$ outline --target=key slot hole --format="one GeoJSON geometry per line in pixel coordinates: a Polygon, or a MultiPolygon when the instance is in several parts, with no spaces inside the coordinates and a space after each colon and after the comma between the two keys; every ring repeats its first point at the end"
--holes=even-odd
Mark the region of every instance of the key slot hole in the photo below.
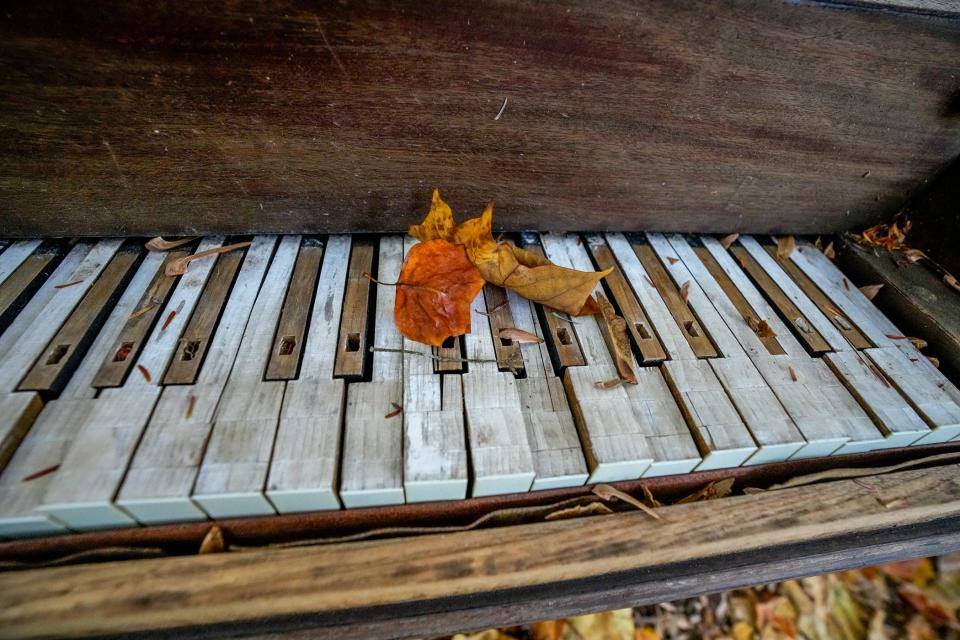
{"type": "Polygon", "coordinates": [[[696,324],[691,320],[689,320],[684,323],[684,328],[687,333],[692,337],[697,338],[701,337],[699,330],[696,324]]]}
{"type": "Polygon", "coordinates": [[[646,340],[651,339],[651,335],[645,325],[646,324],[638,321],[635,325],[637,331],[642,339],[646,340]]]}
{"type": "Polygon", "coordinates": [[[455,345],[455,338],[451,336],[445,339],[442,344],[440,348],[447,349],[452,349],[455,345]]]}
{"type": "Polygon", "coordinates": [[[360,350],[360,333],[348,333],[345,344],[345,350],[348,352],[356,352],[360,350]]]}
{"type": "Polygon", "coordinates": [[[123,342],[120,347],[116,352],[113,359],[113,362],[123,362],[126,360],[133,348],[134,344],[133,342],[123,342]]]}
{"type": "Polygon", "coordinates": [[[57,365],[62,360],[69,350],[70,345],[59,344],[51,352],[46,361],[45,365],[57,365]]]}
{"type": "Polygon", "coordinates": [[[559,342],[563,345],[572,345],[572,338],[569,332],[566,328],[560,327],[557,331],[557,335],[559,342]]]}
{"type": "Polygon", "coordinates": [[[278,351],[278,355],[283,356],[287,356],[293,354],[296,346],[296,336],[283,336],[280,341],[278,351]]]}
{"type": "Polygon", "coordinates": [[[181,354],[180,361],[192,361],[196,356],[199,351],[200,345],[200,341],[187,341],[185,344],[181,354]]]}
{"type": "Polygon", "coordinates": [[[505,338],[501,337],[499,339],[501,343],[502,346],[508,347],[513,345],[513,340],[509,338],[505,338]]]}

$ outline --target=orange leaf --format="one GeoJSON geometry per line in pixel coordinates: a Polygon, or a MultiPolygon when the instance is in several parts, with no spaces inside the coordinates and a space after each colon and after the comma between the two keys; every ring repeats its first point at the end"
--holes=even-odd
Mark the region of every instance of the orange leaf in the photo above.
{"type": "Polygon", "coordinates": [[[409,228],[409,234],[421,240],[445,239],[464,246],[468,258],[478,269],[486,282],[511,289],[525,298],[571,315],[591,315],[599,313],[599,307],[591,297],[591,293],[600,279],[609,273],[612,269],[601,272],[584,272],[557,266],[545,258],[505,243],[498,243],[492,236],[492,222],[493,204],[488,204],[480,216],[455,225],[451,210],[435,190],[430,211],[421,225],[414,225],[409,228]]]}
{"type": "Polygon", "coordinates": [[[779,238],[777,242],[777,259],[785,260],[790,257],[795,247],[795,240],[792,235],[790,236],[784,236],[779,238]]]}
{"type": "Polygon", "coordinates": [[[721,245],[724,249],[728,249],[739,237],[739,233],[732,233],[720,239],[719,241],[721,245]]]}
{"type": "Polygon", "coordinates": [[[455,245],[445,240],[437,239],[418,244],[413,247],[402,267],[397,285],[394,315],[397,328],[406,338],[434,346],[440,346],[447,337],[462,335],[470,331],[470,304],[484,284],[480,271],[468,260],[463,247],[455,245]]]}

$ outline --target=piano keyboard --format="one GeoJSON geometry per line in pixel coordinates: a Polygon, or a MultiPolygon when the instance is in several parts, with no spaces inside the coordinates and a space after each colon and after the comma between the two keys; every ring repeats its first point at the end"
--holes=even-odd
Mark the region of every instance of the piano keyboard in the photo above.
{"type": "Polygon", "coordinates": [[[598,287],[627,321],[638,384],[621,384],[598,317],[566,317],[489,284],[473,303],[472,332],[435,349],[403,338],[393,324],[394,288],[372,285],[363,273],[394,282],[414,240],[400,236],[252,236],[249,247],[193,260],[184,276],[164,275],[172,262],[243,239],[207,237],[166,253],[148,252],[134,240],[10,241],[0,251],[0,534],[9,537],[220,518],[460,499],[948,441],[960,437],[960,393],[837,268],[808,242],[800,241],[788,259],[778,259],[772,239],[742,237],[727,250],[713,237],[613,233],[584,235],[524,234],[515,240],[560,265],[579,269],[616,268],[598,287]],[[540,335],[542,344],[500,338],[505,327],[540,335]]]}

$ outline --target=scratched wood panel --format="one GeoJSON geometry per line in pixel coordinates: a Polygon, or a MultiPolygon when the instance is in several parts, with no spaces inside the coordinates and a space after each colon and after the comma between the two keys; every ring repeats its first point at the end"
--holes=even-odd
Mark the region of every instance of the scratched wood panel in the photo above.
{"type": "Polygon", "coordinates": [[[498,202],[496,225],[509,230],[626,229],[817,232],[863,226],[898,210],[909,191],[960,152],[956,129],[960,22],[941,18],[853,8],[846,2],[789,3],[737,0],[718,7],[708,0],[616,2],[427,2],[395,7],[381,0],[366,0],[345,6],[277,0],[230,9],[180,0],[164,3],[107,1],[95,3],[21,3],[0,21],[0,74],[11,79],[2,88],[6,133],[0,143],[0,194],[6,234],[271,232],[400,231],[423,215],[434,185],[460,210],[476,210],[490,198],[498,202]]]}

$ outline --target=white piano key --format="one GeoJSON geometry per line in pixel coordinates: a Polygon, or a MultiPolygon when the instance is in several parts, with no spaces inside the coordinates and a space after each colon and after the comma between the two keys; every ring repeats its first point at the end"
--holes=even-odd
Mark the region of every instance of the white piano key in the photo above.
{"type": "MultiPolygon", "coordinates": [[[[351,383],[347,389],[347,404],[344,425],[340,496],[345,507],[363,507],[404,503],[403,472],[403,414],[394,410],[393,403],[402,409],[403,403],[402,338],[394,321],[395,287],[381,286],[377,289],[373,342],[375,348],[392,349],[396,352],[374,351],[372,382],[351,383]]],[[[380,240],[377,278],[384,282],[397,282],[403,261],[403,238],[399,236],[383,236],[380,240]]]]}
{"type": "Polygon", "coordinates": [[[499,372],[489,319],[477,311],[486,308],[482,289],[471,304],[471,331],[464,336],[466,357],[472,361],[468,363],[468,372],[462,375],[464,404],[472,472],[472,493],[473,497],[529,491],[535,474],[515,377],[510,372],[499,372]]]}
{"type": "Polygon", "coordinates": [[[791,302],[795,305],[807,320],[826,341],[834,351],[847,351],[852,349],[851,345],[832,323],[764,248],[752,236],[740,236],[738,241],[791,302]]]}
{"type": "MultiPolygon", "coordinates": [[[[867,412],[881,431],[885,439],[877,443],[877,448],[889,448],[909,444],[929,434],[927,426],[910,405],[890,384],[878,377],[871,364],[857,350],[847,349],[841,352],[824,354],[825,361],[867,412]]],[[[732,257],[715,238],[703,237],[703,244],[735,284],[754,309],[762,309],[764,313],[772,314],[771,326],[778,335],[787,352],[802,357],[803,347],[776,314],[745,274],[735,263],[732,257]]],[[[827,318],[818,312],[815,326],[829,325],[827,318]]],[[[845,445],[840,452],[846,451],[851,445],[845,445]]]]}
{"type": "Polygon", "coordinates": [[[867,348],[866,353],[895,385],[914,409],[918,410],[932,431],[917,440],[918,444],[946,441],[954,437],[960,427],[960,391],[907,340],[899,338],[903,333],[867,299],[859,289],[847,280],[832,262],[808,242],[799,241],[790,258],[858,328],[880,351],[867,348]],[[896,348],[907,356],[907,364],[900,358],[884,357],[883,349],[896,348]],[[945,433],[939,434],[940,429],[946,429],[945,433]]]}
{"type": "Polygon", "coordinates": [[[341,428],[345,403],[345,386],[343,380],[333,378],[337,341],[352,240],[347,235],[335,235],[328,239],[318,280],[310,324],[303,351],[299,379],[287,382],[267,483],[266,494],[279,512],[292,512],[339,508],[340,502],[337,492],[341,428]]]}
{"type": "Polygon", "coordinates": [[[146,256],[92,345],[58,399],[48,402],[0,477],[0,537],[11,536],[43,535],[65,530],[65,525],[34,509],[40,504],[56,470],[27,481],[22,480],[43,471],[54,469],[60,465],[69,449],[77,432],[92,408],[96,390],[90,385],[97,370],[156,273],[163,261],[163,254],[151,253],[146,256]]]}
{"type": "MultiPolygon", "coordinates": [[[[686,425],[659,372],[652,378],[638,377],[639,385],[625,384],[610,388],[597,388],[596,383],[617,379],[618,375],[604,340],[596,316],[577,317],[576,330],[587,365],[567,368],[564,374],[564,382],[590,471],[589,483],[631,479],[647,474],[677,473],[692,470],[701,460],[691,436],[656,438],[662,434],[675,434],[686,430],[686,425]],[[668,411],[663,419],[654,421],[657,414],[664,408],[668,411]]],[[[542,237],[544,251],[549,259],[560,266],[584,270],[594,269],[584,247],[578,245],[576,237],[547,234],[542,237]]],[[[634,362],[634,371],[640,370],[634,362]]]]}
{"type": "Polygon", "coordinates": [[[0,253],[0,285],[39,247],[42,242],[40,239],[31,239],[29,240],[22,240],[14,242],[0,253]]]}
{"type": "MultiPolygon", "coordinates": [[[[527,377],[516,381],[534,463],[535,477],[531,490],[550,489],[583,485],[589,476],[575,424],[561,380],[554,375],[547,344],[528,343],[519,344],[527,377]]],[[[508,289],[506,296],[515,327],[544,339],[542,327],[536,319],[533,303],[508,289]]]]}
{"type": "Polygon", "coordinates": [[[215,412],[238,350],[249,317],[277,242],[277,236],[255,236],[247,251],[212,339],[196,383],[192,385],[172,385],[164,388],[138,447],[117,498],[117,503],[140,522],[146,524],[207,519],[207,514],[195,504],[190,496],[215,417],[215,412]]]}
{"type": "MultiPolygon", "coordinates": [[[[404,469],[403,477],[406,502],[465,499],[468,485],[468,467],[461,376],[456,374],[434,374],[431,346],[403,338],[404,409],[403,414],[404,441],[403,445],[404,469]]],[[[404,255],[418,242],[408,235],[404,237],[404,255]]]]}
{"type": "Polygon", "coordinates": [[[664,375],[671,386],[690,425],[704,459],[697,469],[704,470],[779,459],[801,447],[804,441],[785,412],[747,360],[742,348],[713,310],[691,275],[662,236],[651,238],[651,247],[662,259],[667,252],[676,262],[663,259],[665,268],[678,283],[690,282],[688,300],[723,357],[704,360],[697,358],[684,339],[664,300],[654,286],[632,248],[621,234],[607,234],[608,243],[650,318],[659,336],[671,336],[663,342],[671,359],[662,364],[664,375]],[[765,402],[757,403],[758,393],[765,397],[765,402]]]}
{"type": "Polygon", "coordinates": [[[261,286],[243,333],[241,341],[217,409],[207,448],[200,467],[193,493],[193,499],[210,517],[219,518],[272,514],[275,510],[263,492],[284,394],[284,381],[263,381],[281,310],[300,245],[301,236],[291,235],[281,240],[261,286]]]}
{"type": "MultiPolygon", "coordinates": [[[[202,291],[214,261],[213,256],[193,262],[187,274],[181,277],[137,361],[137,365],[122,387],[103,390],[92,405],[58,471],[54,476],[39,508],[72,528],[83,530],[135,525],[133,518],[113,503],[130,461],[161,391],[160,380],[185,325],[202,291]],[[142,373],[144,369],[150,376],[150,380],[142,373]]],[[[214,236],[203,239],[197,252],[215,248],[223,243],[223,237],[214,236]]]]}

